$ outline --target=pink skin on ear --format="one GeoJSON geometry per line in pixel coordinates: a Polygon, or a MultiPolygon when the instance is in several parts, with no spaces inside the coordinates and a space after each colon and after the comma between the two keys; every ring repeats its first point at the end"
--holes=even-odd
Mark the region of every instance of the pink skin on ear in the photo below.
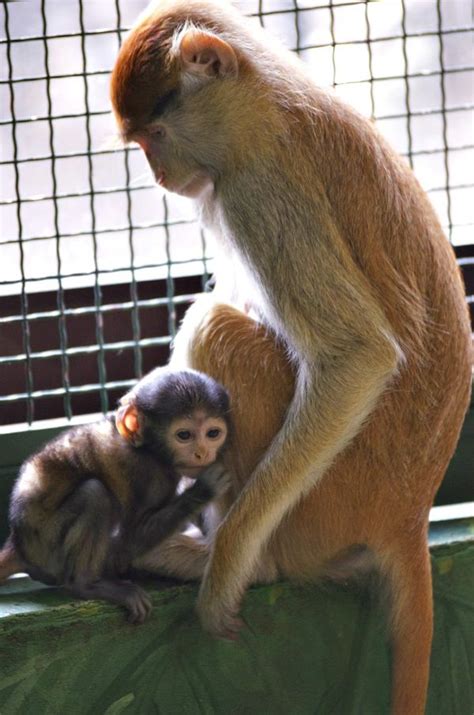
{"type": "Polygon", "coordinates": [[[195,74],[206,76],[227,76],[236,77],[238,73],[238,62],[234,50],[228,43],[211,33],[198,30],[190,30],[183,35],[180,45],[181,56],[185,69],[195,74]]]}
{"type": "Polygon", "coordinates": [[[139,425],[138,416],[135,408],[131,405],[127,405],[118,409],[115,419],[116,426],[119,433],[122,437],[130,441],[133,441],[139,431],[139,425]]]}
{"type": "Polygon", "coordinates": [[[131,433],[137,433],[139,425],[138,424],[138,420],[137,416],[135,412],[130,412],[125,415],[124,423],[127,430],[131,433]]]}

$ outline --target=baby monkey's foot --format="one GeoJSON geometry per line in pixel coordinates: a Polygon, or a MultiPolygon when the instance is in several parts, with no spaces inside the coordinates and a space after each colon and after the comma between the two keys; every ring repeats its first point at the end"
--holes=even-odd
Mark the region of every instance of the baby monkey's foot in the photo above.
{"type": "Polygon", "coordinates": [[[123,604],[127,612],[127,621],[133,624],[142,624],[150,615],[152,608],[151,598],[145,590],[135,584],[124,582],[122,585],[126,587],[128,592],[126,594],[123,604]]]}
{"type": "Polygon", "coordinates": [[[74,584],[67,586],[67,590],[77,597],[84,599],[102,599],[123,606],[127,612],[127,619],[130,623],[137,624],[143,623],[149,615],[152,609],[152,603],[150,598],[146,591],[139,586],[129,581],[101,579],[92,583],[74,584]]]}

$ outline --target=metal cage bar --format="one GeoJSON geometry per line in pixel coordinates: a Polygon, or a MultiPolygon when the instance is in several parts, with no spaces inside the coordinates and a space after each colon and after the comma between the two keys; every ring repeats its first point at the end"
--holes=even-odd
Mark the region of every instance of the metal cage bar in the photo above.
{"type": "MultiPolygon", "coordinates": [[[[61,260],[59,220],[58,204],[57,200],[58,192],[56,170],[56,164],[54,152],[54,128],[52,116],[52,101],[49,74],[49,50],[47,40],[43,39],[46,76],[46,85],[48,116],[49,141],[51,161],[52,194],[54,210],[54,221],[56,248],[57,274],[58,287],[57,291],[58,325],[60,344],[60,355],[62,370],[62,381],[64,389],[64,411],[66,418],[71,419],[73,413],[72,409],[70,393],[69,360],[67,349],[68,344],[67,331],[64,312],[66,308],[62,278],[61,265],[61,260]]],[[[41,1],[42,28],[44,39],[47,35],[47,18],[45,0],[41,1]]]]}
{"type": "Polygon", "coordinates": [[[28,316],[29,304],[26,289],[26,281],[24,264],[23,237],[22,223],[20,207],[19,173],[16,161],[18,154],[18,145],[16,132],[15,101],[14,87],[12,79],[13,75],[13,68],[11,54],[11,47],[8,43],[10,38],[9,15],[8,5],[4,7],[5,32],[7,43],[7,54],[11,118],[13,153],[13,161],[15,176],[15,192],[17,199],[18,242],[20,258],[21,284],[21,311],[22,341],[24,348],[26,394],[26,420],[31,424],[34,418],[33,379],[31,358],[30,335],[28,316]]]}
{"type": "MultiPolygon", "coordinates": [[[[20,4],[2,3],[3,21],[0,48],[6,62],[0,62],[0,95],[3,99],[0,120],[0,172],[2,176],[0,266],[0,424],[37,421],[46,417],[71,417],[110,408],[117,396],[152,366],[166,360],[177,325],[190,301],[207,286],[212,269],[212,251],[206,235],[172,197],[163,197],[144,174],[140,151],[132,147],[118,151],[100,141],[109,116],[106,81],[120,42],[132,18],[128,0],[104,0],[100,3],[69,2],[62,22],[60,5],[52,16],[49,0],[31,4],[30,16],[22,16],[20,4]],[[58,101],[59,86],[70,101],[58,101]]],[[[362,1],[246,0],[245,10],[259,24],[280,35],[283,42],[309,62],[321,84],[331,85],[375,121],[411,164],[433,200],[450,239],[456,246],[464,272],[474,270],[473,218],[467,215],[474,178],[468,167],[474,164],[474,138],[465,128],[474,113],[474,94],[466,89],[474,76],[474,63],[467,44],[474,34],[468,0],[397,0],[389,4],[362,1]]]]}

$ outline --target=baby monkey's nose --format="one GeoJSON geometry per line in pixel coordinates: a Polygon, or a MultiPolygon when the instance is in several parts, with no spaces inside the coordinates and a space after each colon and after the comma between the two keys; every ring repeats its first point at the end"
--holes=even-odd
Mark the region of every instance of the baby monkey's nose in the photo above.
{"type": "Polygon", "coordinates": [[[198,447],[194,452],[194,454],[195,458],[199,461],[205,461],[208,455],[208,450],[204,447],[198,447]]]}

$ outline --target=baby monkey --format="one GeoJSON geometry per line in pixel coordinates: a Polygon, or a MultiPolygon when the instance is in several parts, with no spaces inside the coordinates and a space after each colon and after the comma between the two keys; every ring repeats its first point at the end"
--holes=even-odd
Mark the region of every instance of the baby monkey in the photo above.
{"type": "Polygon", "coordinates": [[[157,367],[121,399],[117,411],[100,422],[68,430],[47,444],[24,463],[12,493],[9,515],[11,533],[0,555],[0,579],[22,570],[43,583],[63,586],[71,593],[81,598],[99,598],[125,606],[130,622],[141,623],[151,611],[151,601],[144,590],[123,578],[136,558],[182,527],[226,487],[225,471],[220,461],[230,429],[228,395],[221,385],[206,375],[193,370],[175,371],[157,367]],[[176,489],[181,475],[197,478],[193,485],[178,495],[176,489]]]}

